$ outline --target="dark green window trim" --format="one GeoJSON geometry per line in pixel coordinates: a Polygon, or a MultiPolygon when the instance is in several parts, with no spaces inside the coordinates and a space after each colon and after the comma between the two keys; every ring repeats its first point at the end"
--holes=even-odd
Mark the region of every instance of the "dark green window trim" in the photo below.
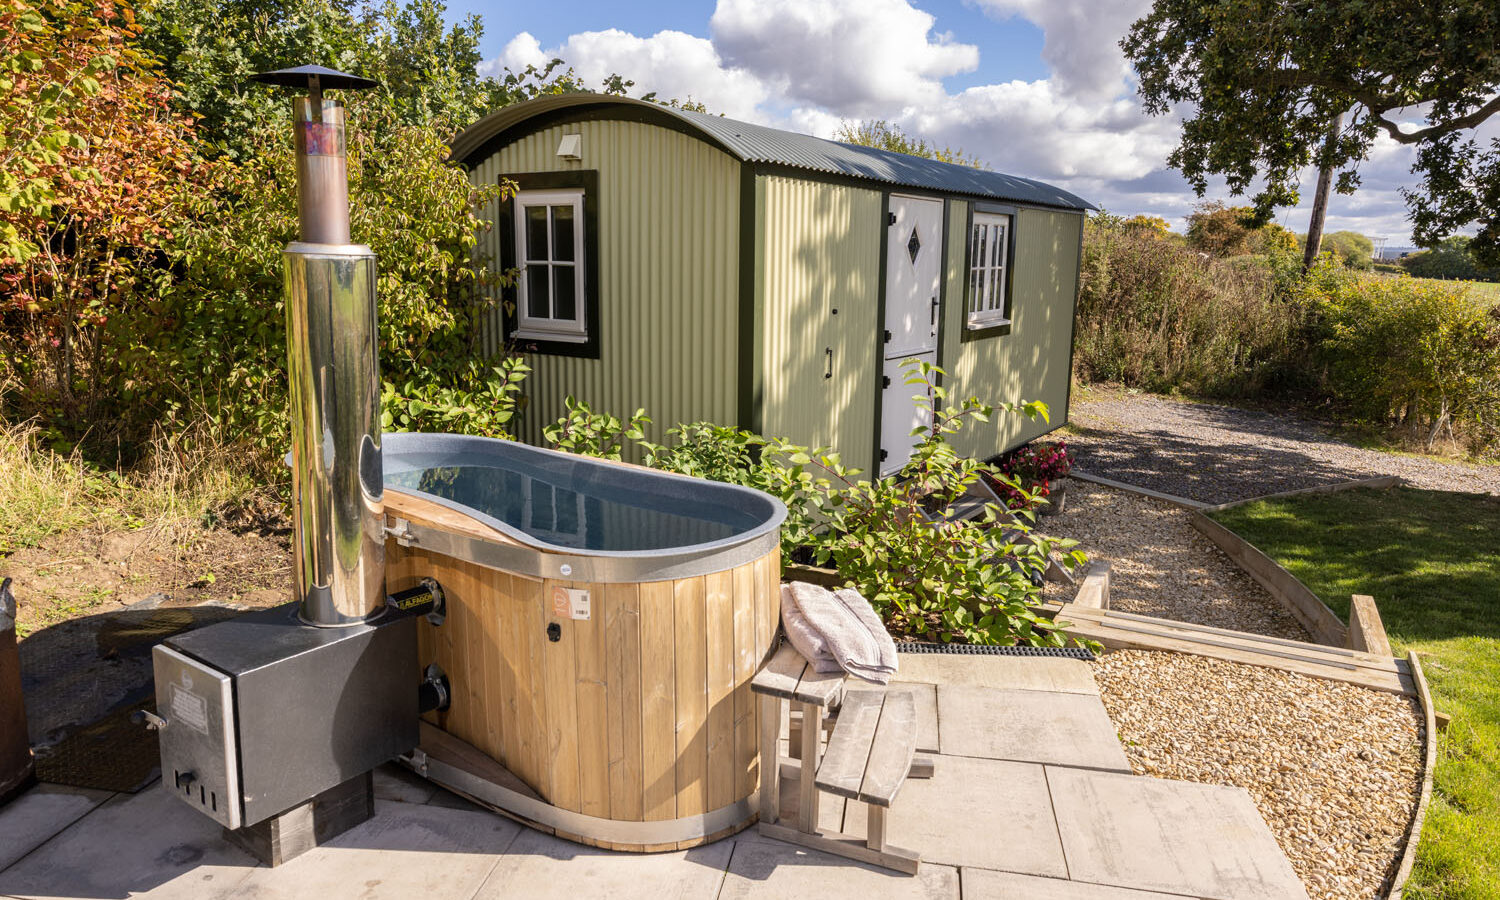
{"type": "MultiPolygon", "coordinates": [[[[583,294],[585,342],[550,341],[526,338],[513,340],[513,348],[519,352],[599,359],[601,354],[600,331],[598,223],[599,182],[597,169],[501,175],[501,179],[515,182],[520,191],[566,189],[582,189],[584,226],[583,294]]],[[[507,197],[499,205],[497,226],[499,230],[503,270],[517,269],[513,198],[507,197]]],[[[503,335],[508,342],[517,327],[517,291],[515,285],[502,289],[503,335]]]]}
{"type": "Polygon", "coordinates": [[[1015,259],[1016,235],[1019,217],[1017,207],[983,202],[970,202],[968,206],[964,236],[965,243],[961,316],[961,343],[1011,334],[1013,324],[1013,294],[1015,279],[1014,263],[1015,259]],[[1010,222],[1007,230],[1005,280],[1003,298],[1003,322],[975,328],[968,325],[968,315],[971,302],[970,289],[973,247],[972,238],[975,212],[1009,216],[1010,222]]]}

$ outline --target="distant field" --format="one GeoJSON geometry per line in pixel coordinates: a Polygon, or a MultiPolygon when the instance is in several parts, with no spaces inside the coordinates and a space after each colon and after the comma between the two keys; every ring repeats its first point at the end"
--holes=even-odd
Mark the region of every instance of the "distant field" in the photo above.
{"type": "Polygon", "coordinates": [[[1496,300],[1500,300],[1500,283],[1475,281],[1469,282],[1456,282],[1437,279],[1415,279],[1448,285],[1467,284],[1475,293],[1487,295],[1496,300]]]}

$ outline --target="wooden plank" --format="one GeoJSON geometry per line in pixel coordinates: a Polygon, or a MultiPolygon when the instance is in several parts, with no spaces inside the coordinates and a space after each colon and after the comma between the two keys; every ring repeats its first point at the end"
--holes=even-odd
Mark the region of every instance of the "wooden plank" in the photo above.
{"type": "Polygon", "coordinates": [[[468,660],[466,637],[478,624],[471,607],[473,590],[463,564],[444,559],[447,569],[445,592],[448,610],[443,627],[438,630],[440,664],[450,679],[451,705],[444,723],[444,728],[469,744],[478,744],[475,738],[476,728],[482,727],[482,719],[474,711],[480,689],[468,660]]]}
{"type": "Polygon", "coordinates": [[[502,647],[501,607],[504,601],[503,589],[509,586],[509,579],[499,571],[476,567],[474,571],[476,586],[478,590],[477,603],[482,635],[480,653],[483,669],[483,689],[485,708],[485,741],[482,748],[493,758],[500,759],[504,753],[505,741],[504,723],[506,695],[502,686],[502,669],[504,662],[502,647]]]}
{"type": "Polygon", "coordinates": [[[1227,502],[1204,508],[1205,513],[1215,513],[1245,505],[1265,501],[1271,501],[1304,495],[1330,493],[1362,488],[1375,489],[1384,489],[1401,485],[1400,476],[1377,476],[1371,478],[1347,481],[1280,492],[1227,502]]]}
{"type": "Polygon", "coordinates": [[[1192,510],[1200,510],[1210,507],[1207,503],[1125,483],[1073,469],[1069,475],[1083,481],[1163,501],[1173,505],[1192,510]]]}
{"type": "Polygon", "coordinates": [[[575,657],[576,724],[578,745],[580,813],[605,818],[610,817],[609,756],[607,709],[609,704],[604,627],[604,585],[591,583],[585,587],[590,593],[590,618],[572,620],[575,657]]]}
{"type": "Polygon", "coordinates": [[[541,796],[512,772],[475,747],[440,729],[427,723],[421,723],[419,732],[420,748],[428,756],[448,763],[495,784],[533,799],[542,800],[541,796]]]}
{"type": "Polygon", "coordinates": [[[756,712],[759,705],[751,693],[750,683],[759,660],[757,633],[755,629],[755,603],[753,570],[748,564],[733,569],[733,630],[735,656],[734,667],[733,713],[734,717],[733,733],[735,768],[734,798],[747,797],[755,791],[758,779],[757,752],[758,729],[756,712]]]}
{"type": "Polygon", "coordinates": [[[780,552],[776,550],[754,563],[755,591],[761,605],[761,617],[758,621],[764,646],[769,650],[774,644],[774,638],[780,627],[780,552]]]}
{"type": "Polygon", "coordinates": [[[512,584],[519,609],[518,620],[521,624],[517,665],[513,668],[517,676],[516,692],[519,733],[518,774],[545,798],[550,800],[550,787],[547,777],[547,767],[550,763],[546,741],[546,701],[544,673],[546,628],[542,583],[513,578],[512,584]]]}
{"type": "Polygon", "coordinates": [[[1351,598],[1349,617],[1349,644],[1352,649],[1386,657],[1394,656],[1373,596],[1354,594],[1351,598]]]}
{"type": "Polygon", "coordinates": [[[521,635],[525,612],[515,593],[518,584],[509,575],[497,572],[495,583],[497,592],[493,612],[498,618],[500,651],[498,661],[501,729],[505,739],[503,752],[495,758],[508,769],[517,770],[518,749],[523,743],[518,707],[520,692],[517,673],[525,657],[525,646],[521,635]]]}
{"type": "Polygon", "coordinates": [[[1111,649],[1167,650],[1294,672],[1305,675],[1360,685],[1389,692],[1411,695],[1414,689],[1410,676],[1402,673],[1389,673],[1360,668],[1342,668],[1307,660],[1282,657],[1244,649],[1209,645],[1182,637],[1120,630],[1112,627],[1108,623],[1076,615],[1065,631],[1075,637],[1096,641],[1111,649]]]}
{"type": "Polygon", "coordinates": [[[1437,759],[1436,715],[1429,689],[1417,651],[1408,651],[1408,660],[1424,720],[1423,747],[1423,773],[1417,804],[1407,831],[1406,843],[1388,894],[1389,900],[1402,900],[1405,885],[1414,867],[1416,853],[1434,785],[1434,771],[1437,759]]]}
{"type": "Polygon", "coordinates": [[[1194,512],[1190,518],[1191,524],[1212,541],[1241,568],[1295,616],[1318,642],[1334,647],[1347,647],[1347,626],[1312,591],[1267,555],[1221,524],[1200,512],[1194,512]]]}
{"type": "Polygon", "coordinates": [[[916,709],[915,696],[909,691],[889,690],[884,693],[884,702],[870,751],[869,760],[859,792],[859,799],[874,806],[890,806],[900,789],[912,767],[916,744],[916,709]]]}
{"type": "Polygon", "coordinates": [[[671,582],[654,582],[639,584],[640,656],[642,703],[642,748],[643,816],[646,821],[676,818],[676,770],[674,623],[675,612],[671,582]]]}
{"type": "Polygon", "coordinates": [[[785,713],[787,701],[782,698],[771,695],[762,695],[758,698],[759,714],[760,791],[759,798],[760,822],[769,824],[778,820],[780,807],[779,790],[779,738],[781,723],[785,713]]]}
{"type": "Polygon", "coordinates": [[[464,564],[458,567],[464,574],[463,582],[467,595],[466,631],[458,637],[463,645],[469,695],[471,743],[493,757],[499,754],[498,742],[491,739],[490,707],[499,700],[491,697],[487,658],[489,654],[487,636],[487,620],[486,609],[489,604],[488,587],[480,567],[464,564]]]}
{"type": "Polygon", "coordinates": [[[756,692],[791,699],[796,697],[797,687],[807,666],[807,662],[788,641],[783,641],[780,646],[752,680],[752,689],[756,692]]]}
{"type": "Polygon", "coordinates": [[[884,851],[871,850],[863,841],[840,834],[821,830],[809,834],[781,824],[771,824],[761,823],[759,832],[765,836],[911,875],[917,875],[920,870],[921,856],[915,852],[886,844],[884,851]]]}
{"type": "Polygon", "coordinates": [[[837,705],[842,694],[847,674],[841,671],[830,673],[819,673],[809,663],[805,669],[794,693],[794,697],[799,701],[826,709],[837,705]]]}
{"type": "Polygon", "coordinates": [[[735,647],[733,580],[732,570],[706,575],[705,580],[706,661],[708,710],[706,719],[707,789],[706,810],[717,809],[732,802],[737,782],[734,721],[735,647]]]}
{"type": "Polygon", "coordinates": [[[622,820],[639,821],[643,819],[643,788],[641,762],[641,728],[642,716],[640,670],[640,603],[639,586],[634,584],[612,584],[605,587],[606,658],[609,702],[608,740],[611,817],[622,820]]]}
{"type": "Polygon", "coordinates": [[[881,711],[885,695],[876,691],[855,690],[847,693],[839,712],[838,720],[817,770],[816,784],[819,788],[850,799],[859,799],[877,727],[881,718],[881,711]]]}
{"type": "Polygon", "coordinates": [[[675,651],[676,718],[675,722],[677,817],[697,815],[707,811],[707,749],[706,728],[708,705],[707,640],[705,634],[706,579],[699,576],[675,581],[673,587],[676,620],[674,625],[675,651]]]}
{"type": "Polygon", "coordinates": [[[501,531],[486,526],[469,516],[422,497],[387,486],[384,495],[384,508],[388,525],[395,528],[397,517],[462,535],[514,546],[527,546],[501,531]]]}
{"type": "Polygon", "coordinates": [[[1110,578],[1111,570],[1109,562],[1095,561],[1086,572],[1073,601],[1073,606],[1082,608],[1109,609],[1110,578]]]}
{"type": "Polygon", "coordinates": [[[543,637],[544,666],[543,671],[546,696],[546,744],[548,759],[543,764],[546,782],[550,784],[548,799],[552,805],[575,812],[580,811],[581,801],[579,778],[579,732],[576,689],[576,661],[575,657],[576,621],[551,616],[551,596],[554,588],[587,587],[583,585],[549,579],[543,582],[544,617],[548,627],[556,623],[561,629],[561,639],[555,642],[543,637]]]}
{"type": "Polygon", "coordinates": [[[887,847],[886,834],[886,820],[887,808],[877,805],[866,805],[867,820],[866,829],[866,846],[870,849],[877,852],[885,852],[887,847]]]}

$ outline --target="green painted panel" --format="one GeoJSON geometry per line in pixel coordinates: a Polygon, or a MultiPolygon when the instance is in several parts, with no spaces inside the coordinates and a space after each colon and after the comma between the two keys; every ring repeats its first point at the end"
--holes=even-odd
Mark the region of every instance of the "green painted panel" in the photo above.
{"type": "Polygon", "coordinates": [[[949,213],[949,257],[947,263],[947,308],[944,313],[943,368],[951,374],[952,394],[960,399],[975,395],[986,402],[1041,400],[1050,406],[1051,422],[1031,422],[1019,416],[996,416],[990,424],[976,423],[959,436],[958,449],[967,455],[983,459],[1031,440],[1066,421],[1070,376],[1072,329],[1078,279],[1078,260],[1082,215],[1025,208],[1018,211],[1015,226],[1015,256],[1012,262],[1012,329],[1010,333],[963,342],[967,288],[966,255],[968,207],[965,202],[952,202],[949,213]]]}
{"type": "Polygon", "coordinates": [[[882,195],[880,191],[779,176],[757,176],[757,220],[761,223],[756,264],[756,287],[763,317],[762,430],[807,445],[834,447],[848,464],[870,470],[874,449],[874,418],[879,373],[876,357],[882,195]]]}
{"type": "MultiPolygon", "coordinates": [[[[740,164],[719,150],[686,135],[638,122],[589,121],[550,127],[510,143],[475,167],[470,178],[491,183],[508,174],[589,169],[599,172],[599,280],[601,359],[591,360],[544,354],[527,354],[534,371],[523,387],[529,403],[515,430],[522,440],[540,444],[542,428],[558,419],[569,392],[600,410],[624,417],[642,406],[654,419],[651,438],[660,441],[666,428],[683,421],[735,422],[737,411],[740,164]],[[555,154],[563,134],[581,134],[582,160],[562,160],[555,154]]],[[[482,330],[486,349],[504,344],[503,322],[498,310],[482,330]]],[[[482,250],[499,259],[499,228],[480,235],[482,250]]]]}

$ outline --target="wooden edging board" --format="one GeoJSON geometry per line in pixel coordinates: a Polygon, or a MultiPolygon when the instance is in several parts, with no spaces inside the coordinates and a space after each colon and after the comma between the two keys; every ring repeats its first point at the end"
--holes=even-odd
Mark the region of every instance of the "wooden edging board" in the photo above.
{"type": "Polygon", "coordinates": [[[1333,647],[1348,647],[1348,629],[1341,619],[1308,588],[1282,566],[1228,528],[1198,511],[1194,511],[1190,519],[1193,526],[1207,537],[1289,611],[1308,631],[1316,642],[1333,647]]]}
{"type": "Polygon", "coordinates": [[[1210,505],[1204,502],[1165,493],[1095,475],[1075,469],[1069,473],[1071,477],[1084,481],[1163,501],[1187,509],[1194,510],[1205,509],[1210,505]]]}
{"type": "Polygon", "coordinates": [[[1408,829],[1406,844],[1388,896],[1389,900],[1401,900],[1405,885],[1412,871],[1423,825],[1433,789],[1434,771],[1437,756],[1436,717],[1432,699],[1418,655],[1415,651],[1408,651],[1408,660],[1423,715],[1424,739],[1424,753],[1423,774],[1418,803],[1408,829]]]}
{"type": "Polygon", "coordinates": [[[1283,499],[1296,496],[1315,494],[1332,493],[1361,488],[1382,489],[1394,487],[1401,484],[1401,478],[1397,476],[1379,476],[1370,478],[1354,480],[1275,493],[1203,507],[1202,511],[1206,513],[1215,513],[1256,502],[1283,499]]]}

